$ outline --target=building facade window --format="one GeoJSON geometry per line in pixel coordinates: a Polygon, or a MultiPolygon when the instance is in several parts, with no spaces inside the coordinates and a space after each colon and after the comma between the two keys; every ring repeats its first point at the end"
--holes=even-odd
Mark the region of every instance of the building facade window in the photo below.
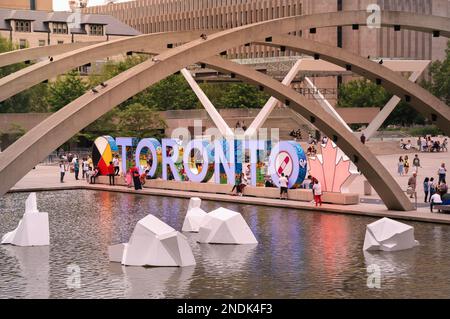
{"type": "Polygon", "coordinates": [[[91,24],[89,30],[90,28],[90,35],[101,36],[103,35],[103,25],[91,24]]]}
{"type": "Polygon", "coordinates": [[[24,39],[20,39],[19,42],[19,48],[22,49],[23,49],[28,47],[27,42],[28,41],[24,39]]]}
{"type": "Polygon", "coordinates": [[[63,40],[59,40],[58,39],[57,44],[64,44],[64,41],[63,40]]]}
{"type": "Polygon", "coordinates": [[[45,42],[47,41],[44,40],[39,40],[39,45],[40,47],[45,46],[45,42]]]}
{"type": "Polygon", "coordinates": [[[68,34],[68,28],[67,23],[53,23],[52,26],[52,32],[55,34],[68,34]]]}
{"type": "Polygon", "coordinates": [[[16,20],[15,23],[15,31],[18,32],[31,32],[31,21],[20,20],[16,20]]]}

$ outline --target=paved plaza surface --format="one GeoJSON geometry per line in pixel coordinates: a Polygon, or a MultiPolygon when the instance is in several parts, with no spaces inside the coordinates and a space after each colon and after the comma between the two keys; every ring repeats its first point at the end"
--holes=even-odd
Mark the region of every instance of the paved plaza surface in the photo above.
{"type": "MultiPolygon", "coordinates": [[[[194,192],[144,188],[140,191],[121,186],[114,186],[95,184],[89,184],[83,179],[76,181],[73,174],[66,173],[65,183],[59,183],[59,168],[55,166],[49,166],[41,165],[30,171],[22,180],[18,182],[12,190],[13,192],[24,191],[65,190],[85,188],[94,190],[133,193],[162,196],[187,198],[194,197],[199,197],[206,200],[229,202],[276,207],[294,208],[301,210],[315,210],[327,212],[362,215],[377,217],[388,217],[400,219],[444,223],[450,224],[450,214],[430,213],[429,206],[423,203],[424,199],[422,182],[425,177],[437,177],[437,170],[441,163],[446,163],[446,167],[450,166],[450,153],[418,153],[423,167],[419,170],[417,194],[418,210],[407,212],[389,211],[381,201],[378,195],[373,191],[371,196],[363,194],[364,176],[358,176],[350,188],[350,192],[359,193],[361,197],[361,204],[347,206],[331,204],[325,204],[319,208],[314,207],[313,203],[294,201],[282,201],[275,199],[248,197],[241,197],[219,194],[205,194],[194,192]]],[[[412,175],[412,169],[407,176],[397,176],[397,162],[400,155],[405,154],[398,154],[377,156],[403,189],[406,190],[408,178],[412,175]]],[[[415,154],[408,154],[411,159],[415,154]]]]}

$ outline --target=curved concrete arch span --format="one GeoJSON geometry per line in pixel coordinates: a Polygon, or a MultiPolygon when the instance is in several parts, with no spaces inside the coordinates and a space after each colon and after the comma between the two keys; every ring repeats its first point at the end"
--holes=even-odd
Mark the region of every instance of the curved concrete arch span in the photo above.
{"type": "MultiPolygon", "coordinates": [[[[73,69],[99,59],[120,54],[131,51],[138,52],[146,52],[151,48],[158,51],[166,49],[169,44],[183,43],[191,41],[200,37],[204,30],[197,30],[193,31],[179,32],[158,33],[147,35],[142,35],[134,37],[98,43],[87,47],[83,46],[73,51],[67,51],[61,55],[47,54],[54,57],[53,61],[45,60],[18,71],[0,79],[0,102],[22,91],[53,77],[63,74],[73,69]]],[[[11,56],[17,51],[11,51],[5,58],[11,59],[11,56]]],[[[21,54],[22,59],[29,60],[31,59],[21,54]]],[[[37,56],[37,52],[30,51],[32,56],[37,56]]],[[[51,49],[56,53],[58,48],[55,47],[51,49]]],[[[0,56],[0,64],[3,63],[0,56]]],[[[17,52],[23,51],[19,49],[17,52]]],[[[47,51],[46,53],[52,53],[47,51]]]]}
{"type": "Polygon", "coordinates": [[[270,46],[281,47],[313,56],[319,54],[319,58],[345,68],[351,68],[351,71],[373,81],[382,80],[378,83],[389,92],[400,97],[404,100],[408,99],[409,104],[444,131],[445,134],[450,135],[450,107],[419,85],[405,78],[399,74],[376,62],[364,58],[340,48],[335,47],[299,37],[281,35],[273,37],[271,42],[256,42],[257,44],[270,46]]]}
{"type": "Polygon", "coordinates": [[[0,67],[6,66],[12,64],[18,63],[26,61],[38,59],[44,57],[58,55],[92,45],[99,43],[99,41],[93,41],[91,42],[78,42],[38,47],[17,50],[6,52],[0,54],[0,67]]]}
{"type": "MultiPolygon", "coordinates": [[[[173,32],[141,35],[135,37],[105,42],[58,56],[53,62],[45,61],[32,66],[0,79],[0,102],[16,94],[21,91],[57,75],[62,74],[70,70],[93,61],[98,58],[102,58],[129,51],[145,51],[151,48],[158,49],[167,48],[168,44],[188,42],[198,37],[203,33],[210,34],[211,30],[196,30],[198,31],[173,32]]],[[[365,11],[343,11],[339,12],[282,18],[239,27],[231,30],[237,31],[253,29],[259,40],[263,40],[274,35],[311,28],[318,28],[353,25],[353,24],[366,25],[370,14],[365,11]],[[258,33],[262,28],[264,32],[258,33]]],[[[416,30],[430,33],[438,30],[442,36],[450,37],[450,19],[446,18],[426,15],[420,15],[402,12],[390,11],[381,11],[381,26],[392,26],[399,25],[405,29],[416,30]]],[[[244,39],[235,45],[224,44],[221,51],[250,42],[253,38],[244,39]]],[[[0,56],[0,64],[3,62],[0,56]]]]}
{"type": "MultiPolygon", "coordinates": [[[[11,187],[45,156],[79,131],[123,101],[189,64],[204,61],[219,68],[241,75],[242,77],[267,88],[269,92],[279,99],[284,100],[336,141],[340,148],[351,157],[372,184],[381,197],[388,208],[398,210],[412,210],[412,204],[383,166],[358,139],[349,132],[335,119],[323,110],[319,110],[313,103],[294,91],[275,80],[239,65],[228,65],[226,61],[216,57],[207,59],[208,57],[224,50],[225,42],[237,45],[249,41],[254,41],[255,35],[253,28],[239,28],[239,30],[228,30],[212,36],[207,40],[196,40],[179,47],[164,52],[157,57],[159,62],[146,61],[128,70],[108,81],[108,86],[97,93],[89,92],[66,106],[41,123],[8,148],[0,156],[0,179],[5,182],[0,185],[0,194],[4,194],[11,187]]],[[[265,35],[271,31],[262,26],[256,34],[265,35]]]]}

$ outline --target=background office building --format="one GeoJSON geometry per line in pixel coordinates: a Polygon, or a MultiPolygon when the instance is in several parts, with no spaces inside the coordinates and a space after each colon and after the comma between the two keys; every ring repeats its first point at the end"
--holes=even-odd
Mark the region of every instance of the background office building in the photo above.
{"type": "MultiPolygon", "coordinates": [[[[402,11],[450,17],[450,0],[444,0],[264,0],[137,0],[121,3],[111,4],[86,8],[86,12],[111,15],[143,33],[149,33],[171,31],[180,31],[198,29],[224,29],[267,20],[296,15],[306,15],[320,13],[353,10],[366,10],[368,5],[375,3],[385,10],[402,11]]],[[[429,34],[406,30],[395,31],[390,28],[384,28],[377,30],[371,30],[365,27],[353,31],[351,27],[345,27],[318,29],[316,34],[310,34],[308,30],[295,30],[293,34],[341,47],[364,56],[391,58],[424,59],[434,60],[443,58],[447,39],[434,38],[429,34]]],[[[276,49],[257,46],[236,48],[230,51],[229,55],[233,58],[251,58],[296,55],[290,51],[282,52],[276,49]]]]}
{"type": "Polygon", "coordinates": [[[0,8],[16,9],[29,10],[35,10],[52,11],[53,9],[53,0],[0,0],[0,8]]]}

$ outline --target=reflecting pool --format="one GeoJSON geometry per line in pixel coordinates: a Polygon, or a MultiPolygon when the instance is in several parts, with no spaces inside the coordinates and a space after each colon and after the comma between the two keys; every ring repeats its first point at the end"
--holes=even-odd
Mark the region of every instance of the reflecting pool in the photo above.
{"type": "MultiPolygon", "coordinates": [[[[109,263],[107,249],[109,245],[128,241],[136,222],[151,212],[176,229],[181,229],[189,200],[183,199],[79,190],[75,191],[45,192],[37,194],[39,210],[49,213],[51,245],[47,247],[28,247],[0,246],[0,298],[377,298],[381,297],[394,298],[450,298],[450,226],[434,224],[407,222],[415,228],[415,235],[421,246],[407,251],[392,253],[387,252],[363,253],[362,249],[366,225],[376,219],[364,217],[319,213],[296,210],[204,201],[201,207],[208,212],[221,206],[241,212],[259,241],[257,246],[206,245],[196,243],[198,234],[186,234],[188,238],[197,262],[197,266],[185,268],[157,268],[123,267],[119,264],[109,263]],[[366,267],[376,264],[381,272],[381,288],[368,288],[367,282],[372,280],[366,267]]],[[[26,193],[6,194],[0,201],[0,236],[15,228],[23,213],[26,193]]]]}

